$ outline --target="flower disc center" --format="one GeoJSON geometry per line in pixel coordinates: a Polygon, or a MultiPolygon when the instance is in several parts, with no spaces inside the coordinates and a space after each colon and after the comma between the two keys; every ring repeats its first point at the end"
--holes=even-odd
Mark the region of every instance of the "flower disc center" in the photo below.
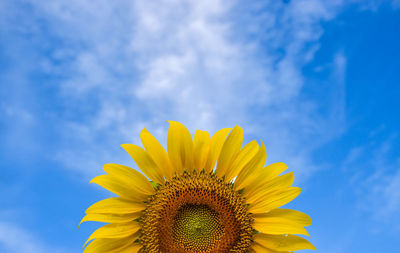
{"type": "Polygon", "coordinates": [[[186,172],[179,176],[175,176],[157,189],[156,194],[151,197],[142,220],[142,233],[140,239],[145,252],[170,253],[219,253],[232,252],[243,253],[248,251],[252,238],[251,216],[248,212],[244,200],[239,193],[233,190],[232,184],[224,182],[213,174],[203,172],[199,173],[195,171],[191,173],[186,172]]]}
{"type": "Polygon", "coordinates": [[[180,208],[174,220],[173,233],[174,240],[185,248],[188,249],[200,251],[205,251],[211,248],[221,236],[223,232],[223,227],[221,224],[218,214],[207,205],[191,204],[186,204],[180,208]]]}

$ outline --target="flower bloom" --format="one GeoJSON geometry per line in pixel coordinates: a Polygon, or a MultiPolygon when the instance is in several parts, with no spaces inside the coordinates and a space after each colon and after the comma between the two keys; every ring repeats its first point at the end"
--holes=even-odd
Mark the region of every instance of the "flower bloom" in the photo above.
{"type": "Polygon", "coordinates": [[[185,126],[171,120],[167,138],[167,152],[162,146],[146,129],[142,130],[140,137],[144,148],[129,143],[121,146],[127,151],[143,174],[131,168],[116,164],[105,164],[104,169],[107,174],[98,176],[91,181],[114,193],[119,196],[99,201],[88,208],[82,221],[96,221],[109,223],[94,231],[85,244],[85,253],[183,252],[193,253],[220,252],[253,252],[286,253],[304,249],[316,249],[313,245],[305,239],[294,234],[309,235],[304,227],[311,225],[311,218],[302,212],[280,208],[298,196],[300,188],[292,186],[294,179],[293,172],[281,175],[288,167],[283,163],[276,163],[265,166],[266,160],[266,150],[264,145],[253,141],[242,147],[244,132],[239,126],[219,130],[211,138],[208,132],[197,130],[193,138],[185,126]]]}

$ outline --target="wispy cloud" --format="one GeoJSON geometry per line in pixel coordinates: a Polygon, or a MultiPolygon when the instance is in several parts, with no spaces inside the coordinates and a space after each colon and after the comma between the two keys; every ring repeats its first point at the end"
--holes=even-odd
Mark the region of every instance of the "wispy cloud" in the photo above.
{"type": "MultiPolygon", "coordinates": [[[[373,172],[366,177],[362,183],[362,188],[360,191],[362,197],[360,199],[360,206],[372,214],[373,218],[380,221],[384,221],[384,224],[400,224],[400,219],[396,216],[400,211],[400,194],[398,190],[400,186],[400,157],[393,156],[393,146],[398,137],[392,136],[391,138],[383,142],[377,149],[373,150],[372,158],[369,163],[373,166],[373,172]]],[[[393,229],[400,230],[400,226],[396,227],[394,225],[393,229]]]]}
{"type": "Polygon", "coordinates": [[[356,194],[357,200],[356,205],[358,209],[368,214],[375,225],[371,229],[372,233],[380,230],[390,224],[391,229],[396,230],[400,230],[400,221],[397,214],[400,212],[400,195],[398,190],[400,186],[400,157],[396,156],[396,144],[398,141],[398,137],[395,133],[388,137],[384,135],[382,131],[385,131],[385,127],[381,127],[376,131],[372,131],[370,136],[367,138],[368,142],[362,146],[352,148],[343,163],[343,169],[352,175],[351,179],[347,183],[351,184],[350,189],[356,194]]]}
{"type": "Polygon", "coordinates": [[[19,227],[12,223],[0,221],[0,248],[1,252],[6,253],[18,253],[22,252],[29,253],[45,253],[50,252],[61,253],[65,253],[70,252],[65,250],[52,247],[45,244],[39,240],[29,231],[19,227]]]}
{"type": "Polygon", "coordinates": [[[364,1],[359,0],[355,0],[355,2],[359,3],[361,8],[365,10],[369,10],[376,11],[381,7],[384,6],[388,6],[396,10],[397,9],[400,7],[400,1],[398,0],[362,0],[364,1]]]}
{"type": "MultiPolygon", "coordinates": [[[[54,126],[62,141],[56,157],[68,166],[91,173],[89,168],[99,168],[102,161],[98,161],[98,157],[106,158],[116,154],[115,150],[121,141],[138,142],[137,136],[141,128],[146,126],[159,137],[165,138],[166,126],[165,119],[181,120],[192,130],[199,128],[212,131],[222,127],[231,127],[236,124],[243,126],[250,137],[262,138],[268,146],[270,160],[284,160],[301,175],[306,176],[317,167],[309,160],[312,150],[341,133],[344,128],[344,103],[332,103],[327,106],[325,100],[306,97],[302,91],[309,80],[303,75],[303,67],[310,63],[319,47],[319,39],[324,32],[320,22],[330,20],[339,12],[342,5],[340,1],[321,1],[317,0],[281,2],[275,1],[249,3],[245,2],[201,1],[194,2],[180,1],[115,1],[111,3],[107,1],[58,1],[47,3],[36,1],[28,1],[32,15],[29,27],[36,27],[35,40],[46,43],[43,50],[47,52],[38,62],[42,72],[49,77],[49,86],[57,87],[54,100],[61,111],[53,112],[54,126]],[[319,110],[322,105],[327,108],[328,117],[322,115],[319,110]]],[[[326,94],[329,100],[344,101],[344,83],[342,74],[345,70],[345,55],[337,54],[329,68],[332,93],[326,94]]]]}

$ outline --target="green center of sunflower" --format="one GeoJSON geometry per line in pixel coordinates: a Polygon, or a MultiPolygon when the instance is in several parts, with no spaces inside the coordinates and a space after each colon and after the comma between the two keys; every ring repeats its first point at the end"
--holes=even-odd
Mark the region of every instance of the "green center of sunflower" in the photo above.
{"type": "Polygon", "coordinates": [[[206,205],[201,205],[187,204],[180,208],[177,215],[174,220],[173,233],[174,240],[185,248],[188,249],[200,251],[204,251],[208,249],[218,241],[222,234],[223,228],[221,224],[217,213],[206,205]]]}

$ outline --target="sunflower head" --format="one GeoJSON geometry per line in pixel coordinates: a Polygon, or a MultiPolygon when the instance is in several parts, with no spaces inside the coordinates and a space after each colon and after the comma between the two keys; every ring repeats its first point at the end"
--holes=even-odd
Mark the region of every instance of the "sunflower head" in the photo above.
{"type": "Polygon", "coordinates": [[[207,131],[197,130],[193,139],[186,127],[171,120],[167,138],[167,150],[144,128],[140,135],[144,148],[131,144],[121,145],[134,160],[142,173],[123,165],[111,164],[104,165],[104,169],[107,174],[98,176],[91,181],[109,190],[119,196],[99,201],[88,208],[82,221],[96,221],[110,223],[98,229],[90,236],[84,246],[84,253],[117,252],[132,253],[136,252],[197,253],[216,252],[259,252],[282,253],[305,249],[315,249],[313,245],[306,240],[294,234],[308,235],[304,227],[311,224],[311,219],[305,214],[294,210],[278,208],[294,199],[300,192],[299,188],[291,186],[294,179],[293,173],[279,175],[288,168],[284,163],[277,163],[265,166],[266,154],[264,145],[253,141],[242,147],[243,137],[243,130],[237,126],[232,129],[220,129],[211,138],[207,131]]]}

